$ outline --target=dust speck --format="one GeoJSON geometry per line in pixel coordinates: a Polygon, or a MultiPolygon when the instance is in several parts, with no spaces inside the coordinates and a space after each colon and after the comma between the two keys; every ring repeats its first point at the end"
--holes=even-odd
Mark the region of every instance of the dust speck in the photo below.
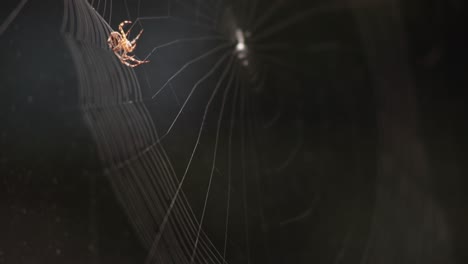
{"type": "Polygon", "coordinates": [[[88,246],[88,250],[91,252],[95,252],[95,247],[94,243],[90,243],[88,246]]]}

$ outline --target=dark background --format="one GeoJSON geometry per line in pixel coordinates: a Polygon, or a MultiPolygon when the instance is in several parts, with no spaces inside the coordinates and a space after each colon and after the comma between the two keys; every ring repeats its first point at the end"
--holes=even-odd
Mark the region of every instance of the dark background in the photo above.
{"type": "MultiPolygon", "coordinates": [[[[344,8],[334,13],[316,16],[277,36],[303,48],[325,39],[340,44],[338,49],[298,54],[294,51],[274,54],[282,61],[294,65],[291,75],[284,73],[285,83],[298,82],[299,92],[291,90],[292,96],[284,96],[286,107],[301,104],[299,114],[293,111],[278,131],[289,131],[288,119],[299,118],[303,123],[303,139],[301,151],[283,174],[267,186],[273,208],[268,229],[269,259],[264,256],[262,244],[252,243],[252,263],[390,263],[465,263],[468,259],[467,250],[466,167],[467,127],[466,117],[467,55],[466,2],[454,1],[353,1],[343,3],[344,8]],[[281,221],[304,213],[305,217],[290,224],[281,221]]],[[[61,2],[29,2],[0,38],[0,263],[142,263],[146,254],[104,176],[94,142],[82,121],[78,102],[77,79],[69,52],[59,31],[63,11],[61,2]]],[[[305,1],[297,1],[275,19],[279,20],[309,4],[305,1]]],[[[14,9],[15,1],[6,1],[1,9],[0,22],[14,9]]],[[[271,108],[268,96],[257,96],[261,107],[271,108]]],[[[124,9],[116,9],[113,21],[119,21],[126,15],[124,9]]],[[[279,82],[271,81],[270,88],[288,90],[279,82]]],[[[271,67],[274,72],[284,72],[283,68],[271,67]]],[[[282,151],[272,147],[264,152],[282,151]]],[[[245,263],[244,251],[238,259],[245,263]]],[[[287,146],[296,142],[284,140],[287,146]]]]}

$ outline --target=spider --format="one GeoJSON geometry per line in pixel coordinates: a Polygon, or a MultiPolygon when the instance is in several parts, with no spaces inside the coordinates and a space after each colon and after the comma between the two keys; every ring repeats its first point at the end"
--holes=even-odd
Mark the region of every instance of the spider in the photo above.
{"type": "Polygon", "coordinates": [[[142,61],[134,58],[134,55],[129,55],[129,53],[132,53],[136,47],[136,43],[139,38],[143,32],[142,29],[137,36],[133,40],[129,41],[127,37],[131,29],[130,29],[125,33],[122,27],[126,24],[131,24],[131,21],[124,21],[119,24],[119,29],[120,33],[116,31],[111,32],[107,41],[109,46],[122,63],[130,67],[135,67],[142,64],[150,62],[146,60],[142,61]]]}

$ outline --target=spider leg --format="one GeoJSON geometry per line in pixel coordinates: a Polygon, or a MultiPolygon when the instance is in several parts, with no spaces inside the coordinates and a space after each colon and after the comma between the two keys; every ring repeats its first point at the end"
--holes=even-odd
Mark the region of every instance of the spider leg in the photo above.
{"type": "Polygon", "coordinates": [[[115,52],[120,52],[122,50],[120,46],[115,46],[117,47],[112,48],[112,51],[115,52]]]}
{"type": "Polygon", "coordinates": [[[129,56],[125,53],[121,54],[118,54],[116,53],[117,56],[121,62],[121,63],[126,64],[124,65],[131,67],[135,67],[126,60],[129,60],[129,56]]]}
{"type": "Polygon", "coordinates": [[[151,61],[144,60],[146,61],[142,61],[134,58],[134,56],[127,56],[127,58],[126,56],[127,60],[129,60],[138,64],[138,65],[150,62],[151,61]]]}
{"type": "Polygon", "coordinates": [[[116,53],[116,55],[121,62],[124,63],[125,63],[125,58],[121,56],[121,55],[116,53]]]}
{"type": "Polygon", "coordinates": [[[134,54],[133,56],[128,55],[127,52],[125,52],[121,54],[115,54],[117,55],[121,62],[127,66],[131,67],[135,67],[141,64],[147,63],[150,61],[141,61],[137,59],[134,58],[134,54]],[[134,64],[128,63],[130,62],[134,62],[134,64]]]}
{"type": "Polygon", "coordinates": [[[136,41],[138,41],[138,40],[142,34],[144,30],[142,29],[136,37],[131,41],[131,45],[135,47],[136,47],[136,41]]]}
{"type": "Polygon", "coordinates": [[[133,67],[131,68],[138,66],[138,65],[131,64],[124,60],[121,60],[122,63],[129,67],[133,67]]]}
{"type": "Polygon", "coordinates": [[[126,37],[130,30],[126,33],[124,32],[123,27],[123,26],[127,24],[131,24],[133,22],[129,21],[124,21],[120,23],[119,26],[119,30],[124,38],[126,37]]]}
{"type": "Polygon", "coordinates": [[[130,40],[130,44],[131,46],[129,51],[132,52],[134,52],[132,51],[136,48],[137,44],[136,43],[142,34],[143,32],[143,28],[136,37],[131,41],[130,40]]]}
{"type": "Polygon", "coordinates": [[[132,68],[148,62],[149,61],[140,61],[132,57],[128,57],[125,59],[120,61],[124,64],[130,67],[132,67],[132,68]],[[134,62],[134,64],[129,63],[128,61],[134,62]]]}

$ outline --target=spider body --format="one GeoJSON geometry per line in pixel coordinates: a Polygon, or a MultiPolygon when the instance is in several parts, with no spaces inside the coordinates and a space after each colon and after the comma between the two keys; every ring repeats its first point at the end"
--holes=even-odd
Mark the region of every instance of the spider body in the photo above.
{"type": "Polygon", "coordinates": [[[109,46],[122,63],[130,67],[135,67],[142,64],[150,62],[145,60],[143,61],[134,58],[134,55],[130,55],[136,47],[136,43],[139,38],[143,32],[142,29],[137,36],[131,41],[127,39],[131,29],[126,32],[123,29],[124,25],[133,23],[130,21],[124,21],[119,24],[119,31],[115,31],[111,32],[107,41],[109,46]]]}

